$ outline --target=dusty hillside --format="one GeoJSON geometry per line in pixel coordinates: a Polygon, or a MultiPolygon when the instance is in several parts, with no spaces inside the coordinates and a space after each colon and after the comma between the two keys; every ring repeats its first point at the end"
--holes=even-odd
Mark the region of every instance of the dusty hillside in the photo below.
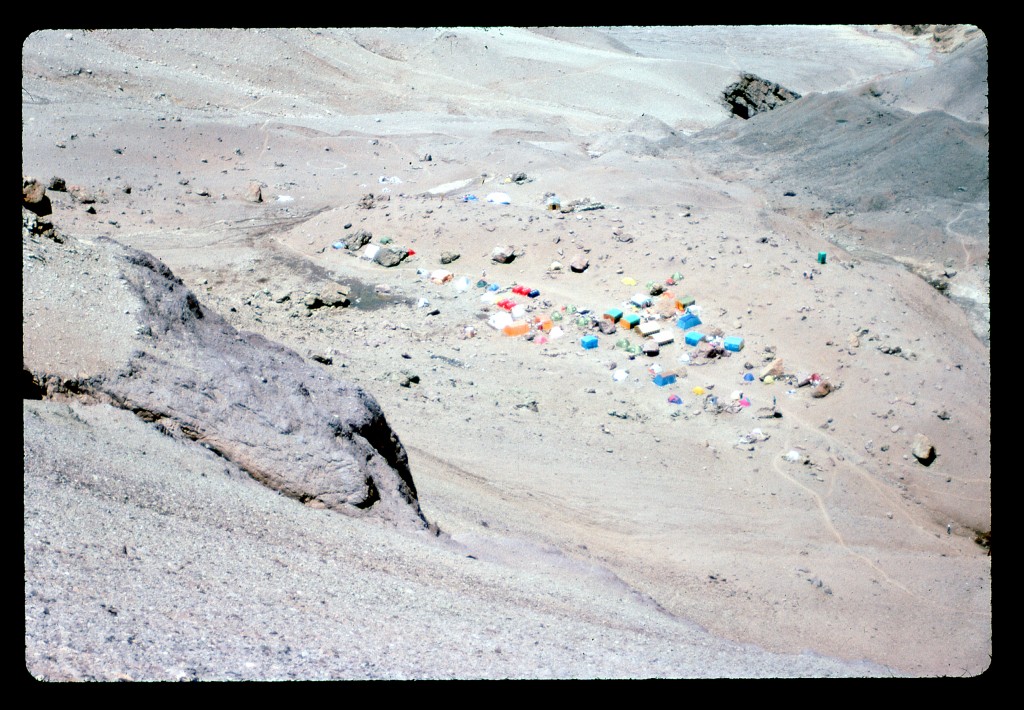
{"type": "MultiPolygon", "coordinates": [[[[978,314],[947,297],[959,283],[987,291],[987,273],[965,280],[987,254],[987,135],[970,118],[863,92],[871,80],[909,87],[939,75],[978,43],[939,53],[930,39],[884,27],[379,29],[43,32],[23,46],[23,172],[48,185],[55,227],[77,239],[110,238],[160,258],[208,312],[293,351],[320,377],[348,381],[372,395],[405,449],[422,514],[443,533],[400,531],[381,521],[312,509],[245,481],[244,468],[105,406],[35,401],[25,404],[26,665],[37,678],[399,678],[972,675],[986,671],[991,659],[991,558],[976,540],[991,532],[990,367],[978,314]],[[721,93],[743,71],[774,81],[805,97],[747,121],[732,117],[721,93]],[[508,298],[527,319],[558,316],[558,328],[512,337],[488,326],[508,298]],[[648,356],[638,331],[599,323],[612,307],[672,336],[648,356]],[[701,326],[681,329],[674,298],[656,295],[648,307],[630,301],[659,289],[695,299],[701,326]],[[901,248],[944,268],[945,293],[900,262],[901,248]],[[744,339],[739,352],[685,344],[690,331],[744,339]],[[905,190],[909,168],[928,186],[866,211],[861,198],[905,190]],[[394,267],[365,257],[369,246],[395,257],[394,267]],[[676,382],[658,387],[652,370],[676,371],[676,382]],[[347,249],[359,229],[370,233],[369,245],[347,249]],[[341,293],[331,308],[310,296],[341,293]],[[826,384],[800,386],[814,373],[826,384]]],[[[74,287],[47,297],[100,302],[111,288],[83,270],[74,287]]],[[[52,346],[71,357],[94,350],[53,328],[52,346]]],[[[43,322],[25,300],[22,327],[36,339],[43,322]]],[[[24,270],[42,265],[23,247],[24,270]]]]}
{"type": "Polygon", "coordinates": [[[986,342],[989,336],[989,241],[988,125],[963,121],[942,111],[910,112],[884,107],[868,92],[813,94],[748,122],[729,122],[702,133],[693,144],[722,174],[762,188],[767,202],[776,209],[797,211],[829,241],[864,259],[893,260],[904,265],[957,301],[971,315],[973,333],[986,342]]]}

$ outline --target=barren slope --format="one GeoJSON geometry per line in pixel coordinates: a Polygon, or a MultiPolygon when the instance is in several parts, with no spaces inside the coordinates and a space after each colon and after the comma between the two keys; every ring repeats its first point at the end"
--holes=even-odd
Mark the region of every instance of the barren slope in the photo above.
{"type": "MultiPolygon", "coordinates": [[[[204,469],[207,453],[178,448],[96,496],[93,463],[119,430],[130,462],[157,445],[152,431],[112,413],[55,410],[26,403],[26,612],[30,669],[44,676],[167,678],[176,668],[151,654],[175,637],[189,677],[602,677],[873,674],[972,675],[987,669],[991,652],[991,560],[974,536],[991,530],[990,354],[964,309],[893,260],[868,258],[823,221],[826,188],[863,189],[856,181],[900,183],[892,162],[822,178],[831,161],[785,163],[770,141],[804,132],[824,111],[861,109],[865,82],[943,66],[926,39],[873,28],[797,28],[314,30],[39,33],[23,49],[23,172],[87,186],[98,198],[91,211],[71,193],[51,192],[54,224],[79,237],[108,236],[158,256],[226,323],[291,347],[326,376],[350,379],[373,395],[406,449],[422,512],[446,533],[439,538],[387,531],[247,488],[214,490],[191,474],[177,482],[200,500],[243,499],[263,528],[254,538],[212,523],[171,525],[102,501],[125,486],[144,492],[153,477],[204,469]],[[631,356],[616,343],[641,339],[621,329],[584,351],[579,338],[598,331],[571,309],[602,313],[678,273],[675,293],[695,296],[706,333],[743,336],[745,348],[726,357],[699,361],[680,328],[657,356],[631,356]],[[147,538],[143,581],[173,567],[173,605],[148,604],[129,572],[91,555],[89,521],[107,517],[113,530],[147,538]],[[740,124],[718,97],[740,71],[754,72],[816,98],[740,124]],[[559,312],[564,336],[544,343],[493,331],[481,278],[536,315],[559,312]],[[416,253],[391,269],[331,246],[362,228],[416,253]],[[82,641],[87,620],[117,621],[131,604],[131,624],[104,656],[99,636],[82,641]],[[331,283],[349,288],[351,307],[309,309],[302,297],[331,283]],[[58,441],[95,441],[74,477],[58,441]],[[549,192],[566,205],[588,197],[604,209],[563,213],[545,209],[549,192]],[[730,404],[740,391],[751,406],[714,414],[695,386],[730,404]],[[939,456],[925,467],[910,453],[918,433],[934,441],[939,456]],[[816,372],[837,388],[820,400],[795,381],[816,372]],[[89,513],[69,521],[46,512],[51,498],[89,513]],[[469,290],[425,278],[438,267],[467,278],[469,290]],[[676,386],[657,387],[651,366],[681,370],[676,386]],[[756,376],[777,356],[786,375],[769,385],[756,376]],[[508,265],[491,261],[492,248],[508,244],[520,254],[508,265]],[[153,629],[147,649],[133,649],[136,627],[153,629]],[[515,282],[540,290],[538,299],[511,295],[515,282]],[[167,534],[188,542],[182,552],[164,548],[167,534]],[[263,203],[244,199],[253,181],[262,187],[263,203]],[[62,566],[79,576],[68,586],[52,571],[62,566]],[[576,255],[590,259],[583,274],[567,269],[576,255]],[[497,190],[510,196],[508,206],[486,201],[497,190]],[[231,595],[241,585],[260,602],[231,595]],[[442,268],[445,250],[461,256],[442,268]]],[[[988,138],[944,115],[907,115],[881,105],[879,110],[921,130],[955,130],[968,147],[988,138]]],[[[856,211],[850,228],[869,240],[894,234],[856,211]]],[[[969,234],[987,252],[987,233],[952,218],[944,235],[969,234]]],[[[980,163],[971,204],[988,200],[980,163]]],[[[969,273],[979,250],[951,268],[969,273]]],[[[922,231],[914,253],[937,245],[922,231]]],[[[950,174],[937,151],[935,180],[950,174]]],[[[125,543],[104,537],[103,556],[125,543]]],[[[857,145],[836,139],[829,156],[857,145]]]]}

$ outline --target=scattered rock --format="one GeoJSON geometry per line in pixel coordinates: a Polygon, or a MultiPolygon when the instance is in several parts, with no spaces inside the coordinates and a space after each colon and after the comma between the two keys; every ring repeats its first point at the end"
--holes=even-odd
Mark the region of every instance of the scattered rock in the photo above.
{"type": "Polygon", "coordinates": [[[385,194],[376,196],[372,193],[368,193],[361,198],[358,203],[358,207],[364,209],[371,209],[376,207],[377,203],[391,200],[390,199],[390,195],[385,194]]]}
{"type": "Polygon", "coordinates": [[[610,335],[615,334],[617,327],[613,321],[606,319],[600,319],[595,322],[598,329],[604,334],[610,335]]]}
{"type": "Polygon", "coordinates": [[[349,287],[337,284],[330,284],[321,289],[320,294],[320,299],[326,307],[346,307],[350,304],[349,295],[349,287]]]}
{"type": "Polygon", "coordinates": [[[46,194],[46,188],[33,177],[27,177],[23,176],[23,206],[34,213],[39,216],[45,216],[52,213],[52,207],[49,198],[46,194]]]}
{"type": "Polygon", "coordinates": [[[63,235],[55,229],[50,221],[42,216],[36,214],[23,207],[23,239],[32,236],[42,236],[59,243],[65,242],[63,235]]]}
{"type": "Polygon", "coordinates": [[[347,286],[335,284],[327,284],[318,292],[307,293],[303,302],[306,308],[313,310],[324,307],[346,307],[350,304],[349,295],[349,290],[347,286]]]}
{"type": "Polygon", "coordinates": [[[440,264],[449,264],[459,259],[461,255],[457,252],[447,251],[443,251],[440,257],[440,264]]]}
{"type": "Polygon", "coordinates": [[[372,237],[372,233],[364,229],[360,229],[355,232],[347,236],[344,240],[345,249],[349,251],[357,251],[371,241],[372,237]]]}
{"type": "Polygon", "coordinates": [[[770,439],[770,435],[763,432],[759,429],[754,429],[748,434],[741,434],[739,438],[739,443],[745,445],[766,441],[770,439]]]}
{"type": "Polygon", "coordinates": [[[774,358],[770,364],[763,368],[759,376],[759,380],[764,380],[766,376],[771,376],[774,378],[780,378],[784,373],[783,361],[782,358],[774,358]]]}
{"type": "Polygon", "coordinates": [[[560,207],[561,213],[570,213],[604,209],[604,205],[599,202],[593,201],[588,197],[583,199],[574,200],[560,207]]]}
{"type": "Polygon", "coordinates": [[[930,466],[934,461],[936,457],[936,451],[931,441],[923,434],[916,434],[912,449],[912,453],[918,462],[926,466],[930,466]]]}
{"type": "Polygon", "coordinates": [[[589,266],[589,259],[581,254],[573,258],[570,264],[571,272],[580,273],[586,271],[589,266]]]}
{"type": "Polygon", "coordinates": [[[48,185],[48,189],[52,191],[62,192],[66,192],[67,188],[65,180],[62,178],[57,176],[53,176],[50,181],[48,185]]]}
{"type": "Polygon", "coordinates": [[[420,377],[416,374],[407,370],[403,370],[397,375],[398,384],[403,387],[410,388],[412,384],[420,384],[420,377]]]}
{"type": "Polygon", "coordinates": [[[812,391],[812,397],[817,398],[823,398],[832,392],[837,388],[828,381],[821,381],[812,391]]]}
{"type": "Polygon", "coordinates": [[[408,255],[408,251],[403,249],[395,248],[382,248],[374,255],[374,261],[382,266],[388,267],[392,267],[396,266],[404,260],[408,255]]]}
{"type": "Polygon", "coordinates": [[[259,182],[250,182],[247,186],[243,195],[245,200],[255,203],[263,203],[262,188],[259,182]]]}
{"type": "Polygon", "coordinates": [[[513,246],[497,246],[492,251],[491,256],[491,260],[496,263],[500,263],[505,264],[510,263],[517,257],[513,246]]]}

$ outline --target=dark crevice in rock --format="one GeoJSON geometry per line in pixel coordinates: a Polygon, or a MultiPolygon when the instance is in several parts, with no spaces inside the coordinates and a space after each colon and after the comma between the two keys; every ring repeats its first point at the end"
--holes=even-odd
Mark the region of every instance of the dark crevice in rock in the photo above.
{"type": "Polygon", "coordinates": [[[367,476],[365,480],[366,489],[366,497],[360,502],[353,503],[354,507],[364,510],[370,508],[380,501],[380,495],[375,482],[372,476],[367,476]]]}
{"type": "MultiPolygon", "coordinates": [[[[198,301],[192,292],[186,293],[185,304],[189,312],[191,312],[196,319],[201,319],[204,317],[198,301]]],[[[184,314],[183,319],[184,321],[184,314]]]]}
{"type": "MultiPolygon", "coordinates": [[[[158,423],[163,419],[163,415],[144,408],[132,408],[131,411],[139,418],[143,421],[150,423],[156,422],[158,423]]],[[[158,427],[165,433],[170,433],[161,423],[158,427]]]]}
{"type": "Polygon", "coordinates": [[[418,496],[409,465],[407,453],[399,441],[397,436],[388,424],[382,413],[361,428],[358,432],[388,464],[398,475],[407,490],[399,490],[404,498],[410,503],[416,500],[418,496]]]}

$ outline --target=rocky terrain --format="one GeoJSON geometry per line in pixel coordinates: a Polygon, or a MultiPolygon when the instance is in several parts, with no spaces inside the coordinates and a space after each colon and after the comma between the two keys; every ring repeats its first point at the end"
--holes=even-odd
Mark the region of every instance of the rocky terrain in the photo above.
{"type": "Polygon", "coordinates": [[[42,31],[23,43],[23,336],[26,670],[38,680],[252,680],[300,679],[978,676],[992,663],[987,39],[976,27],[699,27],[42,31]],[[697,325],[676,324],[689,300],[697,325]]]}

